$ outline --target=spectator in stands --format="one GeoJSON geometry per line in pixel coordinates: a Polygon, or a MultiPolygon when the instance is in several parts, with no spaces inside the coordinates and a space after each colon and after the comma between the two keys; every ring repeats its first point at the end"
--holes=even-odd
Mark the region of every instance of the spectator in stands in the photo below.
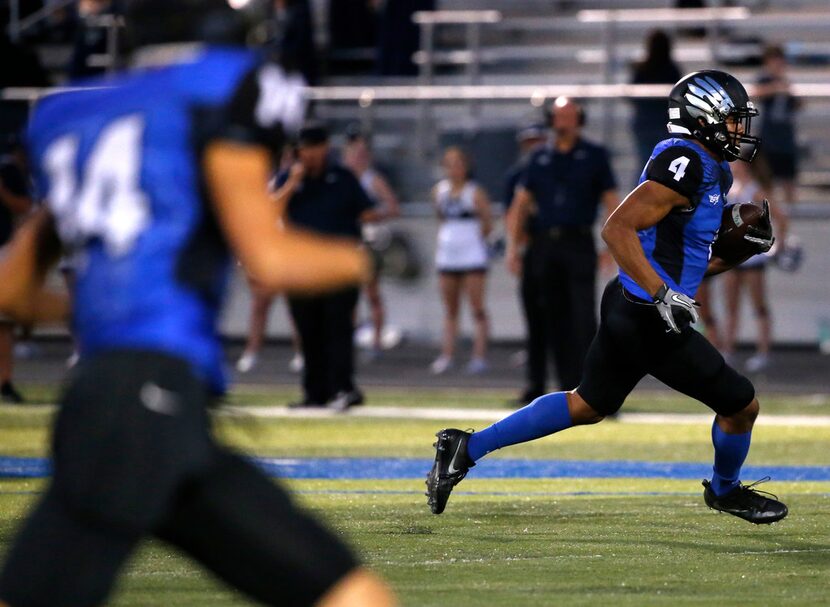
{"type": "Polygon", "coordinates": [[[275,0],[274,4],[277,29],[276,43],[277,49],[285,64],[300,72],[310,86],[317,84],[319,76],[318,54],[314,40],[314,25],[311,7],[308,0],[275,0]]]}
{"type": "MultiPolygon", "coordinates": [[[[30,191],[28,171],[24,146],[18,138],[12,136],[7,143],[7,153],[0,158],[0,250],[11,238],[16,221],[31,210],[32,202],[30,191]]],[[[0,401],[12,403],[21,403],[24,399],[12,384],[14,337],[14,324],[0,314],[0,401]]]]}
{"type": "Polygon", "coordinates": [[[445,178],[434,187],[432,195],[440,225],[437,241],[436,259],[440,288],[445,314],[441,354],[430,366],[432,374],[443,374],[452,367],[458,329],[461,293],[465,293],[471,307],[475,328],[475,333],[472,356],[466,368],[469,374],[480,374],[487,370],[486,356],[489,328],[485,302],[485,294],[488,254],[486,239],[492,228],[490,203],[484,190],[471,178],[469,157],[461,148],[453,146],[446,149],[443,158],[445,178]]]}
{"type": "MultiPolygon", "coordinates": [[[[538,301],[540,296],[529,272],[531,266],[529,260],[535,233],[535,224],[531,216],[522,234],[526,241],[517,244],[525,249],[520,280],[520,297],[526,330],[526,364],[527,386],[516,402],[524,405],[545,393],[546,340],[545,336],[544,315],[538,301]]],[[[533,151],[546,142],[550,131],[544,123],[533,121],[523,126],[517,133],[516,137],[519,148],[519,158],[507,173],[504,197],[505,214],[509,215],[511,204],[522,175],[526,168],[533,151]]]]}
{"type": "Polygon", "coordinates": [[[704,277],[695,294],[694,298],[698,303],[700,307],[699,312],[700,322],[697,328],[716,349],[723,351],[722,331],[721,324],[715,310],[715,302],[717,291],[716,287],[719,285],[720,280],[718,276],[708,276],[704,277]]]}
{"type": "Polygon", "coordinates": [[[381,3],[380,0],[328,0],[329,44],[331,50],[366,48],[374,48],[377,42],[377,12],[381,3]]]}
{"type": "MultiPolygon", "coordinates": [[[[9,87],[43,87],[49,84],[47,76],[36,54],[25,44],[12,42],[7,34],[5,24],[9,23],[7,8],[0,6],[0,91],[9,87]]],[[[29,107],[29,103],[24,100],[19,101],[0,101],[0,140],[9,135],[20,131],[26,123],[29,107]]]]}
{"type": "MultiPolygon", "coordinates": [[[[636,142],[638,158],[638,172],[648,160],[656,144],[667,137],[666,126],[668,119],[665,97],[643,98],[633,100],[633,111],[632,130],[636,142]]],[[[672,58],[672,43],[667,33],[661,30],[654,30],[647,36],[645,58],[634,65],[631,84],[673,84],[681,78],[681,71],[672,58]]]]}
{"type": "Polygon", "coordinates": [[[428,11],[435,10],[436,0],[385,0],[380,13],[378,48],[378,70],[381,75],[416,75],[418,70],[412,59],[413,54],[419,49],[419,29],[412,19],[414,13],[418,11],[428,11]]]}
{"type": "MultiPolygon", "coordinates": [[[[765,280],[766,266],[771,257],[768,253],[754,256],[730,272],[724,274],[723,280],[726,308],[723,349],[724,355],[727,360],[733,359],[739,325],[741,296],[744,291],[748,292],[757,325],[757,341],[755,353],[746,360],[745,368],[748,373],[757,373],[767,368],[770,362],[770,353],[772,328],[765,280]]],[[[772,175],[763,158],[758,158],[751,164],[737,162],[732,164],[734,182],[729,194],[729,200],[736,203],[757,202],[767,197],[772,185],[772,175]]],[[[782,247],[787,235],[788,227],[788,219],[786,209],[779,203],[771,202],[770,208],[776,232],[777,246],[782,247]]]]}
{"type": "MultiPolygon", "coordinates": [[[[376,213],[370,200],[352,172],[332,161],[329,155],[329,136],[327,128],[320,123],[310,122],[303,127],[299,135],[298,162],[290,171],[282,171],[277,180],[277,198],[287,198],[286,220],[295,226],[327,235],[359,240],[361,223],[376,220],[376,213]]],[[[289,298],[289,306],[300,338],[305,361],[303,376],[304,399],[294,406],[327,406],[339,411],[364,402],[364,396],[354,383],[353,345],[354,313],[358,298],[358,288],[348,288],[331,294],[289,298]]]]}
{"type": "MultiPolygon", "coordinates": [[[[795,185],[798,167],[798,155],[795,122],[796,111],[800,108],[800,101],[792,94],[790,81],[787,72],[787,61],[782,47],[773,45],[765,48],[762,57],[763,65],[756,92],[761,104],[760,115],[762,122],[760,135],[764,144],[760,150],[764,157],[772,173],[773,187],[781,190],[781,196],[777,198],[788,205],[796,202],[796,194],[795,185]]],[[[775,196],[774,192],[770,190],[770,197],[775,196]]]]}
{"type": "MultiPolygon", "coordinates": [[[[363,241],[371,248],[382,223],[400,215],[400,206],[397,197],[386,180],[373,166],[373,159],[368,136],[353,126],[347,133],[347,142],[343,152],[343,164],[355,174],[364,190],[374,205],[377,221],[370,223],[364,223],[362,227],[363,241]]],[[[376,259],[373,276],[366,285],[364,291],[370,307],[373,331],[373,344],[370,358],[375,359],[381,354],[383,345],[382,340],[385,318],[385,311],[379,284],[380,262],[376,259]]]]}
{"type": "Polygon", "coordinates": [[[116,13],[116,7],[113,0],[80,0],[78,4],[79,25],[75,34],[74,46],[68,70],[70,79],[88,78],[107,72],[107,66],[94,61],[94,57],[106,55],[108,51],[108,31],[106,27],[102,27],[96,22],[100,17],[116,13]]]}
{"type": "Polygon", "coordinates": [[[506,259],[509,269],[515,274],[522,272],[521,244],[526,240],[525,232],[528,218],[534,216],[534,237],[529,258],[531,275],[539,292],[548,347],[553,355],[562,391],[575,388],[580,380],[585,355],[596,332],[596,293],[597,253],[594,241],[593,229],[599,207],[603,205],[606,217],[616,209],[619,199],[607,149],[584,139],[581,134],[585,119],[583,107],[571,99],[560,97],[554,101],[550,114],[554,140],[533,152],[515,194],[507,224],[508,244],[506,259]]]}
{"type": "MultiPolygon", "coordinates": [[[[7,33],[5,25],[0,28],[0,74],[0,89],[11,87],[43,87],[49,85],[47,76],[36,53],[24,44],[12,42],[7,33]]],[[[8,23],[8,10],[0,7],[0,23],[4,24],[8,23]]]]}

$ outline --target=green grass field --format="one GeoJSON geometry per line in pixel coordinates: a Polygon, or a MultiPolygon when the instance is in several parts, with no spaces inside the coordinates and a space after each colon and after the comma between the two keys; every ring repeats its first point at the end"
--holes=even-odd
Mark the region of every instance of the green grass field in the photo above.
{"type": "MultiPolygon", "coordinates": [[[[791,515],[779,524],[760,528],[705,508],[698,481],[637,479],[469,479],[459,486],[444,515],[432,516],[426,507],[422,480],[289,480],[299,499],[350,541],[367,562],[389,579],[406,605],[510,605],[742,605],[757,602],[770,605],[826,605],[830,563],[830,483],[768,483],[768,487],[790,505],[791,515]]],[[[270,419],[218,416],[215,428],[220,439],[253,454],[287,457],[354,456],[431,458],[433,432],[447,423],[434,421],[353,418],[323,419],[270,419]]],[[[606,422],[594,427],[576,429],[490,457],[710,462],[709,428],[704,425],[659,426],[606,422]]],[[[244,599],[219,585],[197,567],[160,544],[150,542],[141,549],[122,578],[112,605],[248,605],[244,599]]],[[[830,427],[760,427],[755,431],[749,464],[826,465],[830,427]]],[[[44,455],[52,412],[44,409],[0,408],[0,455],[44,455]]],[[[409,391],[372,391],[372,404],[412,404],[417,406],[497,407],[507,396],[495,392],[409,391]]],[[[0,552],[5,551],[28,506],[43,487],[43,480],[0,480],[0,552]]],[[[625,410],[702,412],[700,407],[683,399],[640,395],[625,410]]],[[[765,411],[825,415],[830,408],[814,399],[767,398],[765,411]]],[[[231,398],[238,405],[282,404],[294,391],[250,389],[231,398]]],[[[479,427],[483,424],[472,419],[453,425],[479,427]]]]}

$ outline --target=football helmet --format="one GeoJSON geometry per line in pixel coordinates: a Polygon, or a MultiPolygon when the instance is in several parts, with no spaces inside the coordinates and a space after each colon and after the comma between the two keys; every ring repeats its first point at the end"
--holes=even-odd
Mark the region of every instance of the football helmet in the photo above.
{"type": "Polygon", "coordinates": [[[688,74],[675,84],[669,96],[669,121],[667,126],[670,133],[696,139],[708,148],[729,161],[740,159],[750,163],[755,156],[761,138],[751,135],[751,118],[758,115],[758,111],[750,100],[744,86],[734,77],[726,72],[715,70],[705,70],[688,74]],[[730,132],[726,123],[728,118],[733,118],[743,127],[742,132],[730,132]]]}

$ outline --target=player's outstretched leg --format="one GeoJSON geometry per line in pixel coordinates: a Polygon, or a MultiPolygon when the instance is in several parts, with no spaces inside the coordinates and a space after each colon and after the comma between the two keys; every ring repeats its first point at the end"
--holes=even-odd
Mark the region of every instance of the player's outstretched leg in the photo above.
{"type": "Polygon", "coordinates": [[[773,495],[756,489],[757,485],[767,479],[747,485],[742,484],[739,480],[741,467],[746,459],[750,447],[752,427],[759,410],[758,399],[753,399],[752,403],[735,415],[727,417],[718,414],[712,426],[712,439],[715,450],[715,458],[712,481],[704,480],[704,501],[710,508],[733,515],[756,524],[769,524],[780,520],[787,516],[788,508],[773,495]]]}
{"type": "Polygon", "coordinates": [[[428,501],[433,514],[443,513],[453,487],[461,481],[478,459],[497,449],[543,437],[576,425],[595,423],[604,418],[587,404],[575,390],[569,393],[561,392],[548,394],[538,398],[523,408],[479,432],[472,433],[454,429],[441,430],[437,434],[435,461],[426,481],[428,501]]]}

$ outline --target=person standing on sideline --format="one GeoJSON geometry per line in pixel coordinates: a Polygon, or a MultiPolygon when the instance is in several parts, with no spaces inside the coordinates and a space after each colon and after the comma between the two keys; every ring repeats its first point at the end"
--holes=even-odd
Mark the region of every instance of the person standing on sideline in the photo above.
{"type": "MultiPolygon", "coordinates": [[[[248,284],[251,295],[251,310],[249,320],[249,328],[245,346],[236,364],[236,370],[240,373],[248,373],[257,365],[265,336],[269,312],[274,301],[278,296],[263,288],[249,277],[248,284]]],[[[291,343],[293,351],[293,355],[289,363],[289,370],[293,373],[299,373],[303,370],[304,362],[296,329],[289,317],[291,343]]],[[[280,160],[279,171],[288,170],[293,166],[295,170],[302,170],[301,165],[297,164],[293,146],[285,145],[280,160]]],[[[284,215],[286,200],[284,194],[281,200],[274,194],[273,200],[280,217],[284,215]]],[[[275,186],[276,178],[271,185],[275,186]]]]}
{"type": "MultiPolygon", "coordinates": [[[[321,122],[307,122],[300,131],[297,150],[298,164],[277,177],[277,198],[287,198],[286,221],[290,226],[329,236],[353,238],[358,247],[362,223],[377,220],[377,214],[371,201],[352,172],[329,158],[329,132],[321,122]]],[[[291,406],[300,407],[330,407],[339,411],[364,403],[364,395],[354,384],[354,317],[359,291],[357,287],[348,287],[333,293],[289,297],[289,308],[299,335],[305,363],[302,375],[303,399],[291,406]]]]}
{"type": "MultiPolygon", "coordinates": [[[[757,325],[757,340],[755,353],[747,359],[744,367],[747,373],[752,374],[762,372],[769,366],[772,334],[772,320],[767,292],[766,269],[772,255],[766,253],[753,256],[725,275],[722,283],[725,301],[726,315],[724,326],[722,350],[726,359],[734,365],[734,352],[740,317],[740,299],[745,289],[748,293],[757,325]]],[[[771,175],[762,156],[748,166],[739,162],[733,169],[734,181],[729,198],[732,203],[758,202],[766,198],[772,186],[771,175]]],[[[776,226],[778,247],[782,246],[786,239],[788,227],[787,211],[780,204],[770,203],[770,211],[776,226]]]]}
{"type": "MultiPolygon", "coordinates": [[[[788,507],[771,495],[739,482],[741,469],[749,451],[752,429],[760,408],[752,383],[732,368],[706,338],[690,326],[699,319],[694,295],[704,275],[727,271],[731,265],[711,255],[711,246],[721,225],[725,199],[733,182],[729,162],[753,160],[759,140],[750,133],[751,118],[758,113],[741,83],[726,72],[707,70],[689,74],[673,86],[668,103],[670,137],[657,144],[641,175],[640,183],[606,221],[601,234],[619,267],[619,275],[608,283],[603,294],[600,325],[587,357],[584,373],[577,388],[545,395],[478,433],[446,428],[437,433],[436,456],[426,481],[428,504],[435,515],[443,512],[453,488],[481,458],[494,450],[544,437],[579,425],[595,424],[618,411],[633,388],[648,374],[710,407],[716,413],[711,434],[715,453],[712,479],[703,481],[705,505],[756,524],[772,523],[787,517],[788,507]]],[[[766,205],[762,217],[745,235],[748,245],[759,253],[768,251],[775,241],[766,205]]]]}
{"type": "MultiPolygon", "coordinates": [[[[645,59],[633,65],[632,84],[661,84],[672,85],[680,79],[681,71],[672,58],[672,41],[668,34],[662,30],[653,30],[646,39],[645,59]]],[[[665,98],[638,98],[632,100],[633,112],[631,127],[635,139],[638,158],[638,167],[643,167],[650,156],[655,144],[664,139],[666,131],[665,108],[665,98]]]]}
{"type": "MultiPolygon", "coordinates": [[[[546,368],[546,343],[543,309],[539,301],[540,294],[530,272],[531,265],[529,260],[534,241],[535,231],[534,217],[530,215],[522,233],[525,238],[524,242],[516,243],[519,247],[524,249],[520,279],[519,295],[526,328],[525,349],[525,365],[527,380],[526,388],[515,401],[523,405],[544,394],[546,368]]],[[[532,152],[545,143],[550,133],[548,126],[541,122],[533,121],[520,128],[515,136],[519,149],[519,158],[507,172],[505,180],[505,191],[503,199],[506,221],[508,225],[511,205],[521,178],[528,165],[532,152]]]]}
{"type": "MultiPolygon", "coordinates": [[[[396,601],[383,581],[360,565],[343,541],[294,504],[287,491],[248,460],[213,440],[209,409],[226,389],[222,342],[217,329],[233,253],[248,274],[272,291],[321,291],[358,283],[368,275],[368,259],[348,241],[281,228],[266,186],[284,134],[295,130],[305,111],[303,80],[244,46],[250,23],[224,0],[128,0],[125,21],[133,52],[130,70],[84,89],[45,96],[35,107],[27,141],[34,176],[44,207],[19,229],[0,263],[0,311],[24,321],[66,319],[70,312],[69,299],[42,289],[46,274],[65,248],[82,254],[70,313],[82,356],[64,386],[53,432],[51,477],[6,554],[0,578],[0,606],[103,606],[125,564],[146,537],[156,538],[192,557],[217,577],[262,604],[298,607],[390,607],[396,601]]],[[[170,596],[155,596],[143,602],[168,605],[170,596]]]]}
{"type": "MultiPolygon", "coordinates": [[[[525,232],[529,218],[533,217],[534,235],[529,253],[525,258],[538,295],[534,300],[542,308],[534,313],[543,315],[547,347],[553,356],[561,389],[568,390],[575,388],[582,374],[584,357],[596,331],[596,295],[597,253],[592,230],[601,205],[606,216],[610,215],[619,203],[615,180],[606,149],[583,138],[581,133],[586,118],[582,106],[570,99],[562,97],[555,99],[550,114],[554,140],[533,153],[516,190],[507,224],[508,242],[506,260],[510,271],[516,275],[523,273],[521,245],[526,239],[525,232]]],[[[545,391],[545,376],[534,378],[533,391],[545,391]]],[[[537,373],[545,366],[539,362],[537,373]]]]}
{"type": "Polygon", "coordinates": [[[443,160],[445,178],[434,186],[432,196],[440,226],[438,233],[435,259],[444,311],[442,348],[439,357],[432,362],[430,369],[433,374],[440,375],[452,368],[458,330],[461,294],[465,293],[471,308],[475,329],[472,357],[466,367],[468,374],[480,374],[488,369],[486,358],[489,328],[485,300],[488,251],[486,239],[492,228],[491,207],[486,192],[470,176],[470,160],[460,147],[452,146],[445,150],[443,160]]]}
{"type": "MultiPolygon", "coordinates": [[[[0,159],[0,251],[11,239],[15,226],[21,218],[31,211],[33,204],[30,192],[30,182],[24,143],[16,136],[10,136],[6,143],[6,153],[0,159]]],[[[8,403],[19,404],[25,400],[12,383],[14,360],[14,335],[15,323],[10,319],[0,314],[0,401],[8,403]]]]}
{"type": "MultiPolygon", "coordinates": [[[[343,152],[343,165],[354,173],[369,198],[375,204],[376,222],[362,224],[363,241],[370,247],[380,224],[400,216],[400,205],[397,197],[385,178],[374,167],[370,144],[367,134],[357,130],[350,130],[347,134],[347,142],[343,152]]],[[[365,286],[364,290],[370,308],[373,332],[371,358],[375,359],[382,353],[382,339],[385,320],[385,310],[380,288],[379,263],[375,263],[372,278],[365,286]]]]}
{"type": "MultiPolygon", "coordinates": [[[[782,196],[777,199],[789,206],[797,202],[796,179],[798,171],[798,155],[795,118],[802,103],[792,94],[791,85],[787,71],[787,61],[782,47],[774,45],[765,48],[762,55],[763,66],[761,74],[757,82],[757,94],[761,102],[761,138],[764,143],[762,153],[772,175],[774,189],[780,188],[782,196]]],[[[769,193],[771,197],[776,193],[771,189],[769,193]]]]}

